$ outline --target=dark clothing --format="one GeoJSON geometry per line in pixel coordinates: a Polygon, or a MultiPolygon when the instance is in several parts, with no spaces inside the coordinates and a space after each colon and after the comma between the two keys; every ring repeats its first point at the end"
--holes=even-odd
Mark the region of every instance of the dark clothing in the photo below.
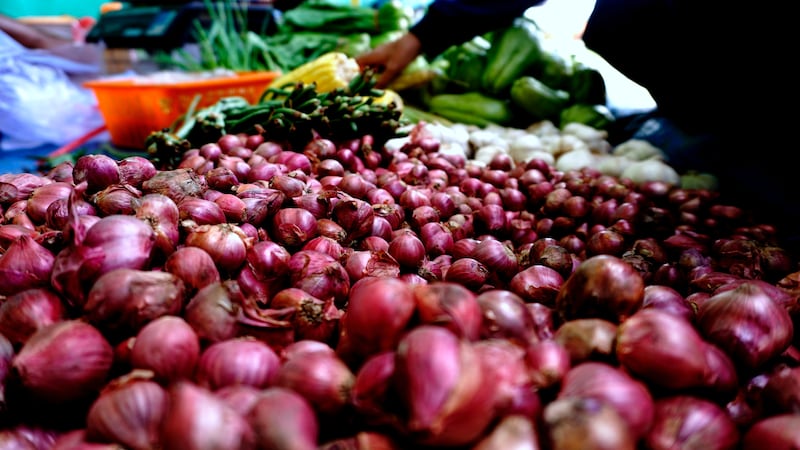
{"type": "MultiPolygon", "coordinates": [[[[766,221],[777,223],[786,234],[800,237],[800,190],[790,161],[799,147],[790,131],[799,114],[793,112],[798,103],[798,80],[793,68],[794,45],[792,3],[784,0],[767,0],[758,3],[738,1],[700,0],[597,0],[583,35],[585,44],[630,79],[647,89],[657,104],[657,109],[628,123],[627,127],[614,133],[619,141],[634,137],[648,140],[666,153],[669,163],[680,172],[691,169],[713,173],[720,179],[720,192],[737,204],[754,209],[766,221]]],[[[425,55],[434,56],[450,46],[510,23],[528,8],[544,1],[476,1],[436,0],[429,7],[428,13],[410,30],[420,39],[425,55]]]]}
{"type": "Polygon", "coordinates": [[[529,7],[541,4],[546,0],[531,1],[505,0],[496,1],[454,0],[436,0],[428,6],[425,15],[412,27],[411,32],[420,39],[425,56],[434,57],[452,45],[459,44],[479,35],[510,25],[514,19],[522,15],[529,7]]]}

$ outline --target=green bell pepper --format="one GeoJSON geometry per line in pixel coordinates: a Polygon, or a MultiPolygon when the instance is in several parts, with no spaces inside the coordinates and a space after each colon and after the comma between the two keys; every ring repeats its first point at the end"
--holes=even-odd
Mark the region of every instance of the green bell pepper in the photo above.
{"type": "Polygon", "coordinates": [[[563,109],[566,108],[570,101],[570,97],[569,93],[563,90],[551,88],[539,80],[531,76],[522,76],[514,81],[510,90],[510,97],[512,102],[517,106],[532,116],[533,120],[550,120],[557,121],[563,109]]]}
{"type": "Polygon", "coordinates": [[[575,65],[569,80],[569,85],[568,89],[575,103],[598,104],[607,104],[607,94],[605,81],[601,73],[598,70],[579,62],[575,65]]]}
{"type": "Polygon", "coordinates": [[[459,94],[440,94],[432,96],[428,103],[430,112],[455,122],[485,127],[492,124],[503,125],[510,125],[514,119],[514,113],[509,101],[488,96],[482,93],[473,91],[459,94]]]}
{"type": "Polygon", "coordinates": [[[570,90],[570,85],[573,75],[573,65],[572,60],[566,59],[554,51],[543,51],[538,64],[532,69],[530,74],[541,81],[548,86],[555,89],[570,90]]]}
{"type": "Polygon", "coordinates": [[[481,88],[482,78],[487,61],[487,51],[489,44],[485,39],[479,37],[460,45],[454,46],[447,50],[443,56],[448,60],[448,66],[445,73],[447,77],[459,90],[468,91],[476,91],[481,88]]]}
{"type": "Polygon", "coordinates": [[[595,104],[576,103],[567,107],[561,111],[560,118],[560,127],[569,123],[574,122],[585,124],[597,129],[606,129],[615,121],[615,117],[605,105],[595,104]]]}
{"type": "Polygon", "coordinates": [[[506,28],[501,32],[492,35],[491,45],[487,54],[487,62],[482,78],[482,88],[489,94],[501,96],[505,96],[514,80],[530,69],[541,57],[542,50],[538,35],[539,31],[531,20],[520,17],[510,26],[506,28]]]}

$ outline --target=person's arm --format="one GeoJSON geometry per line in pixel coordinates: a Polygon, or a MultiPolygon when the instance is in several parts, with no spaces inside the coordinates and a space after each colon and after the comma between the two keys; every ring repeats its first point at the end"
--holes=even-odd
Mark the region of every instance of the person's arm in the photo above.
{"type": "Polygon", "coordinates": [[[515,18],[520,17],[528,8],[542,4],[546,0],[481,1],[437,0],[428,6],[426,13],[409,31],[419,39],[422,53],[431,58],[435,57],[451,46],[459,44],[484,33],[509,26],[515,18]]]}
{"type": "Polygon", "coordinates": [[[25,47],[33,49],[48,49],[70,43],[70,40],[54,36],[29,25],[23,23],[8,16],[0,15],[0,29],[25,47]]]}
{"type": "Polygon", "coordinates": [[[424,54],[429,58],[434,58],[450,46],[459,44],[484,33],[510,25],[514,19],[521,16],[529,7],[541,4],[546,0],[519,0],[495,2],[472,0],[437,0],[430,4],[424,16],[401,38],[378,47],[355,58],[361,66],[377,67],[382,71],[376,87],[384,88],[393,80],[420,54],[424,54]]]}

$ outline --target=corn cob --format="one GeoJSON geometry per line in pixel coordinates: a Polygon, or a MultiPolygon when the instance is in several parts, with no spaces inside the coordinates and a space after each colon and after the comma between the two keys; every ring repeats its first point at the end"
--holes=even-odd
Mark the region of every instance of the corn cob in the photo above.
{"type": "Polygon", "coordinates": [[[354,59],[341,52],[329,52],[296,68],[289,72],[276,78],[271,84],[269,88],[286,88],[298,83],[310,84],[315,82],[317,92],[323,93],[339,88],[347,87],[349,82],[360,73],[360,67],[354,59]]]}
{"type": "Polygon", "coordinates": [[[395,109],[402,111],[404,106],[404,103],[402,98],[396,91],[388,89],[382,89],[383,93],[380,97],[375,97],[373,103],[377,105],[386,106],[393,102],[395,105],[395,109]]]}

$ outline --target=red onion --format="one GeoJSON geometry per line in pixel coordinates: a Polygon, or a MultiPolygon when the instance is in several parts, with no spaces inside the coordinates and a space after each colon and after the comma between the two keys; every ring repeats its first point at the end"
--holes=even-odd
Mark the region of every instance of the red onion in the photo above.
{"type": "Polygon", "coordinates": [[[118,164],[116,160],[107,155],[101,154],[87,154],[79,157],[75,162],[72,175],[74,183],[78,184],[85,181],[87,184],[87,192],[96,192],[101,190],[112,184],[116,184],[120,182],[120,172],[118,164]]]}
{"type": "Polygon", "coordinates": [[[648,448],[655,450],[662,450],[678,448],[700,448],[712,450],[730,450],[738,448],[740,434],[734,423],[723,408],[708,400],[687,395],[678,395],[658,399],[655,404],[655,413],[653,424],[644,439],[648,448]]]}
{"type": "Polygon", "coordinates": [[[292,255],[288,262],[291,287],[299,288],[320,299],[333,298],[337,306],[341,307],[347,302],[350,283],[347,272],[340,262],[327,254],[308,250],[300,250],[292,255]]]}
{"type": "Polygon", "coordinates": [[[400,407],[399,400],[394,394],[393,381],[393,376],[395,369],[395,351],[385,351],[367,357],[363,363],[359,365],[350,392],[350,402],[367,424],[375,426],[387,424],[400,427],[400,418],[398,412],[400,407]]]}
{"type": "Polygon", "coordinates": [[[190,220],[199,225],[203,225],[220,224],[226,222],[225,214],[221,207],[213,201],[201,198],[189,197],[178,203],[179,212],[181,220],[190,220]]]}
{"type": "Polygon", "coordinates": [[[193,296],[199,289],[213,283],[221,281],[219,271],[211,256],[208,252],[199,247],[187,246],[178,248],[168,256],[164,264],[164,271],[168,272],[176,276],[183,282],[187,297],[193,296]]]}
{"type": "Polygon", "coordinates": [[[569,278],[564,282],[555,298],[555,307],[564,319],[591,317],[603,318],[618,323],[639,309],[643,299],[645,283],[640,274],[620,258],[610,255],[597,255],[583,260],[569,278]]]}
{"type": "Polygon", "coordinates": [[[213,343],[202,352],[198,365],[196,376],[198,384],[211,390],[215,390],[232,385],[243,384],[259,388],[265,388],[274,384],[277,378],[280,361],[277,353],[265,343],[250,337],[241,337],[213,343]]]}
{"type": "Polygon", "coordinates": [[[132,367],[152,371],[156,380],[167,384],[182,379],[189,379],[193,377],[200,355],[200,342],[196,332],[191,327],[182,317],[169,315],[165,315],[154,319],[142,327],[136,335],[131,351],[130,360],[132,367]]]}
{"type": "Polygon", "coordinates": [[[291,254],[286,248],[275,242],[271,241],[258,241],[248,248],[246,256],[246,264],[251,267],[256,275],[263,278],[273,278],[285,275],[288,271],[288,264],[291,254]]]}
{"type": "Polygon", "coordinates": [[[205,178],[200,174],[190,169],[180,168],[172,170],[162,170],[152,177],[142,183],[142,189],[143,193],[160,193],[169,197],[179,205],[184,199],[193,197],[202,198],[203,194],[208,188],[205,178]]]}
{"type": "Polygon", "coordinates": [[[728,386],[714,386],[718,372],[711,370],[706,359],[705,347],[711,345],[704,341],[692,324],[683,318],[661,310],[647,309],[635,313],[620,325],[617,333],[616,354],[621,365],[640,378],[655,385],[675,390],[691,388],[728,388],[728,386]]]}
{"type": "MultiPolygon", "coordinates": [[[[371,449],[394,450],[402,450],[396,437],[381,432],[371,431],[360,431],[353,436],[343,437],[328,441],[319,446],[318,450],[356,449],[371,449]]],[[[377,154],[375,151],[371,154],[377,154]]]]}
{"type": "Polygon", "coordinates": [[[373,221],[377,218],[381,218],[385,219],[393,230],[400,228],[405,219],[404,209],[400,206],[396,204],[374,204],[372,205],[374,216],[373,221]]]}
{"type": "Polygon", "coordinates": [[[368,191],[376,187],[369,182],[360,175],[355,173],[346,173],[342,175],[342,179],[338,186],[340,190],[355,198],[365,198],[368,191]]]}
{"type": "Polygon", "coordinates": [[[426,254],[425,246],[420,238],[413,232],[409,230],[402,230],[396,234],[389,242],[388,253],[395,259],[404,270],[412,270],[416,269],[421,265],[422,261],[426,254]]]}
{"type": "Polygon", "coordinates": [[[97,209],[101,215],[110,215],[115,214],[132,215],[134,211],[135,200],[139,199],[142,195],[141,191],[132,186],[128,185],[112,184],[90,196],[90,201],[97,209]]]}
{"type": "Polygon", "coordinates": [[[270,162],[287,165],[286,166],[290,172],[295,171],[300,171],[305,174],[311,174],[311,163],[309,158],[304,154],[285,150],[269,158],[270,162]]]}
{"type": "Polygon", "coordinates": [[[270,308],[277,309],[289,308],[293,311],[290,319],[294,327],[296,340],[315,340],[323,342],[330,342],[338,335],[339,322],[343,312],[334,305],[333,298],[324,301],[313,296],[298,288],[287,288],[277,292],[269,303],[270,308]]]}
{"type": "Polygon", "coordinates": [[[202,343],[225,341],[234,337],[239,333],[238,319],[241,312],[241,304],[245,301],[237,281],[226,280],[219,282],[215,282],[200,288],[187,304],[183,314],[184,319],[189,323],[196,332],[202,343]]]}
{"type": "Polygon", "coordinates": [[[575,365],[589,360],[609,362],[613,360],[618,329],[617,325],[607,320],[594,318],[574,319],[564,322],[555,331],[553,340],[563,347],[569,355],[571,363],[575,365]]]}
{"type": "MultiPolygon", "coordinates": [[[[53,182],[53,180],[44,176],[30,173],[21,173],[17,174],[8,173],[4,174],[0,174],[0,205],[9,205],[15,202],[27,200],[34,191],[39,187],[53,182]]],[[[62,180],[68,184],[72,184],[70,181],[62,180]]]]}
{"type": "Polygon", "coordinates": [[[168,399],[166,390],[157,383],[140,374],[135,372],[114,380],[104,387],[89,409],[86,420],[86,438],[90,441],[109,442],[118,444],[134,450],[146,450],[159,446],[159,429],[166,412],[168,399]]]}
{"type": "Polygon", "coordinates": [[[770,414],[795,413],[800,412],[800,370],[796,367],[785,367],[777,369],[777,371],[766,376],[766,382],[762,388],[760,398],[764,410],[770,414]]]}
{"type": "Polygon", "coordinates": [[[330,238],[340,243],[344,243],[347,237],[347,234],[343,227],[331,219],[322,218],[317,221],[317,231],[318,235],[330,238]]]}
{"type": "Polygon", "coordinates": [[[525,360],[525,349],[505,339],[484,339],[474,343],[473,348],[476,352],[484,369],[484,375],[485,383],[491,384],[494,397],[490,402],[499,417],[515,415],[524,415],[530,417],[537,417],[541,412],[542,402],[528,366],[525,360]]]}
{"type": "Polygon", "coordinates": [[[481,309],[482,319],[480,337],[484,339],[493,338],[507,339],[523,347],[537,340],[534,329],[533,317],[522,298],[510,291],[494,289],[481,292],[475,299],[481,309]]]}
{"type": "Polygon", "coordinates": [[[117,162],[119,173],[119,183],[133,186],[140,189],[143,182],[151,178],[157,173],[157,169],[151,160],[142,156],[133,155],[122,159],[117,162]]]}
{"type": "Polygon", "coordinates": [[[533,343],[525,349],[525,361],[529,369],[529,376],[533,385],[541,389],[545,389],[559,385],[572,366],[571,356],[566,347],[553,340],[547,340],[533,343]]]}
{"type": "Polygon", "coordinates": [[[318,236],[311,239],[300,249],[307,251],[315,251],[327,254],[337,260],[341,260],[347,257],[345,249],[340,242],[332,238],[325,236],[318,236]]]}
{"type": "Polygon", "coordinates": [[[612,406],[628,425],[633,436],[639,438],[644,436],[651,426],[654,414],[654,402],[651,394],[643,383],[633,378],[620,369],[602,362],[584,362],[571,368],[564,378],[557,399],[595,399],[612,406]]]}
{"type": "Polygon", "coordinates": [[[306,354],[301,357],[288,359],[278,369],[276,385],[293,390],[303,396],[316,411],[324,415],[340,413],[350,400],[350,390],[355,380],[355,376],[344,362],[334,354],[316,352],[306,354]]]}
{"type": "Polygon", "coordinates": [[[21,348],[12,361],[12,366],[22,385],[35,395],[53,403],[66,402],[97,393],[102,387],[111,368],[114,350],[99,330],[87,323],[77,320],[67,320],[44,327],[33,334],[21,348]]]}
{"type": "Polygon", "coordinates": [[[431,206],[437,210],[440,217],[444,220],[452,216],[455,212],[456,207],[455,202],[451,196],[443,192],[436,192],[432,194],[430,201],[431,206]]]}
{"type": "Polygon", "coordinates": [[[287,173],[278,173],[269,180],[269,187],[280,191],[288,198],[298,197],[304,193],[306,189],[306,183],[302,180],[287,173]]]}
{"type": "Polygon", "coordinates": [[[176,450],[180,449],[195,450],[210,448],[225,450],[255,450],[255,437],[253,431],[246,418],[241,415],[213,393],[188,381],[180,381],[171,385],[168,390],[169,404],[161,428],[160,436],[161,447],[165,450],[176,450]]]}
{"type": "Polygon", "coordinates": [[[481,307],[476,298],[476,294],[460,284],[444,282],[435,282],[427,284],[414,286],[413,293],[416,304],[417,316],[420,323],[443,326],[459,336],[475,342],[479,337],[483,318],[481,307]]]}
{"type": "Polygon", "coordinates": [[[9,380],[13,360],[15,353],[15,348],[13,343],[2,334],[0,334],[0,412],[5,413],[7,411],[6,390],[7,383],[9,380]]]}
{"type": "Polygon", "coordinates": [[[473,258],[467,257],[463,257],[452,261],[444,276],[444,281],[461,284],[470,290],[477,291],[480,287],[484,285],[489,277],[489,269],[483,264],[473,258]]]}
{"type": "Polygon", "coordinates": [[[506,235],[508,231],[508,224],[503,207],[499,205],[487,204],[477,209],[474,214],[475,226],[476,232],[480,234],[486,233],[501,237],[506,235]]]}
{"type": "Polygon", "coordinates": [[[310,403],[301,395],[293,390],[281,387],[275,386],[264,390],[248,416],[248,421],[255,433],[256,437],[257,448],[291,449],[298,450],[317,450],[320,430],[316,414],[310,403]]]}
{"type": "Polygon", "coordinates": [[[272,141],[265,141],[257,146],[254,150],[254,154],[260,155],[266,158],[270,158],[283,151],[283,147],[279,143],[272,141]]]}
{"type": "Polygon", "coordinates": [[[749,369],[755,369],[779,355],[791,344],[793,335],[793,323],[787,310],[757,285],[752,283],[743,283],[734,289],[721,292],[705,300],[699,307],[697,315],[697,325],[705,337],[727,353],[737,364],[749,369]]]}
{"type": "Polygon", "coordinates": [[[26,235],[35,238],[40,233],[35,230],[16,224],[9,224],[8,223],[0,225],[0,248],[4,251],[15,241],[22,235],[26,235]]]}
{"type": "Polygon", "coordinates": [[[231,274],[237,272],[245,262],[248,249],[252,244],[252,239],[247,236],[238,225],[226,223],[208,225],[199,225],[189,230],[184,240],[184,244],[188,246],[195,246],[203,249],[212,257],[221,273],[231,274]]]}
{"type": "Polygon", "coordinates": [[[416,305],[411,286],[396,278],[382,277],[366,277],[354,283],[351,289],[345,315],[341,318],[341,332],[337,346],[337,354],[348,362],[352,359],[359,360],[376,353],[394,349],[404,333],[415,311],[416,305]]]}
{"type": "Polygon", "coordinates": [[[494,239],[486,239],[478,243],[472,253],[472,257],[487,267],[491,269],[491,273],[496,276],[503,282],[507,282],[513,278],[519,271],[517,259],[513,249],[510,245],[494,239]]]}
{"type": "Polygon", "coordinates": [[[33,237],[23,233],[7,247],[5,253],[0,254],[0,277],[3,281],[0,285],[0,295],[12,295],[28,289],[48,286],[53,268],[55,257],[48,249],[35,241],[33,237]]]}
{"type": "Polygon", "coordinates": [[[474,219],[472,214],[457,213],[450,217],[446,224],[453,235],[454,240],[457,244],[460,240],[467,238],[472,238],[474,235],[474,219]]]}
{"type": "Polygon", "coordinates": [[[545,434],[543,438],[548,447],[554,450],[588,448],[599,450],[636,450],[638,439],[628,426],[621,414],[610,404],[606,403],[599,399],[590,397],[572,397],[557,399],[547,404],[543,412],[543,419],[545,434]]]}
{"type": "Polygon", "coordinates": [[[180,233],[179,226],[180,212],[178,207],[172,199],[160,194],[147,194],[142,197],[135,200],[132,206],[136,217],[145,221],[151,226],[155,234],[155,247],[159,249],[163,255],[170,255],[180,243],[180,233]]]}
{"type": "Polygon", "coordinates": [[[690,303],[675,289],[669,286],[652,284],[645,287],[642,305],[642,309],[656,309],[671,313],[690,321],[694,321],[695,312],[690,303]]]}
{"type": "Polygon", "coordinates": [[[532,419],[523,415],[511,415],[501,418],[488,435],[484,437],[472,447],[475,450],[494,450],[504,449],[535,450],[540,448],[539,443],[539,438],[536,427],[532,419]]]}
{"type": "Polygon", "coordinates": [[[400,273],[400,267],[398,262],[387,252],[378,250],[378,251],[361,250],[351,252],[346,258],[344,266],[349,276],[350,282],[353,283],[365,277],[371,276],[380,277],[397,277],[400,273]]]}
{"type": "Polygon", "coordinates": [[[220,192],[229,194],[234,191],[236,187],[240,184],[240,181],[234,172],[230,168],[222,166],[218,166],[207,171],[204,175],[209,188],[220,192]]]}
{"type": "Polygon", "coordinates": [[[71,206],[77,214],[83,217],[87,215],[97,216],[98,210],[89,202],[85,200],[73,197],[71,198],[59,198],[50,203],[45,212],[45,225],[54,230],[63,230],[69,220],[70,212],[70,202],[72,202],[71,206]]]}
{"type": "Polygon", "coordinates": [[[541,303],[552,307],[561,289],[565,284],[564,280],[560,273],[554,269],[544,265],[538,264],[534,264],[522,270],[512,277],[509,283],[509,290],[521,297],[524,301],[541,303]]]}
{"type": "Polygon", "coordinates": [[[98,327],[107,332],[136,333],[147,323],[161,316],[179,314],[184,306],[185,298],[185,288],[182,281],[176,276],[167,272],[138,270],[121,268],[110,271],[100,276],[89,291],[83,309],[86,319],[98,327]]]}
{"type": "Polygon", "coordinates": [[[245,214],[247,207],[243,199],[231,193],[221,193],[212,200],[218,205],[219,205],[225,216],[227,222],[239,224],[245,221],[245,214]]]}
{"type": "Polygon", "coordinates": [[[31,288],[17,293],[6,298],[0,306],[0,334],[16,345],[24,344],[30,336],[40,329],[63,320],[67,317],[66,309],[60,297],[51,290],[44,288],[31,288]]]}
{"type": "Polygon", "coordinates": [[[331,218],[345,230],[348,242],[353,242],[370,234],[374,217],[372,206],[365,201],[354,198],[344,198],[336,202],[331,211],[331,218]]]}
{"type": "Polygon", "coordinates": [[[235,384],[224,387],[214,391],[214,395],[219,398],[243,417],[247,417],[257,401],[262,390],[249,385],[239,384],[235,384]]]}
{"type": "Polygon", "coordinates": [[[301,357],[307,354],[320,352],[319,353],[335,354],[335,350],[327,343],[315,340],[305,339],[298,339],[282,348],[279,353],[282,362],[283,362],[296,357],[301,357]]]}
{"type": "Polygon", "coordinates": [[[746,431],[740,444],[742,450],[779,449],[790,449],[800,446],[800,416],[793,414],[780,414],[761,419],[746,431]]]}
{"type": "Polygon", "coordinates": [[[431,259],[426,258],[422,261],[421,265],[416,274],[407,273],[400,276],[412,275],[416,275],[427,281],[443,281],[448,269],[449,269],[452,264],[452,257],[448,254],[443,254],[431,259]]]}
{"type": "Polygon", "coordinates": [[[330,201],[327,196],[314,193],[308,193],[292,198],[291,201],[295,207],[304,209],[305,210],[312,214],[315,219],[321,219],[327,217],[330,209],[330,201]]]}
{"type": "Polygon", "coordinates": [[[495,397],[495,386],[487,384],[478,354],[472,345],[445,328],[432,325],[420,325],[410,330],[400,341],[397,347],[395,377],[398,392],[408,411],[407,431],[419,442],[428,445],[458,446],[473,442],[481,435],[495,416],[493,409],[484,406],[495,397]]]}
{"type": "MultiPolygon", "coordinates": [[[[251,167],[243,157],[232,154],[223,153],[216,162],[218,166],[227,168],[235,174],[238,180],[247,180],[251,167]]],[[[207,171],[195,169],[200,174],[204,175],[207,171]]],[[[212,168],[214,165],[209,165],[208,169],[212,168]]]]}
{"type": "Polygon", "coordinates": [[[9,426],[0,431],[0,446],[5,449],[36,450],[48,450],[54,447],[62,434],[60,430],[54,430],[49,427],[36,424],[31,424],[22,423],[9,426]]]}
{"type": "Polygon", "coordinates": [[[82,244],[86,247],[100,247],[106,255],[98,271],[96,277],[117,268],[125,268],[141,270],[146,268],[151,260],[151,253],[155,243],[156,235],[152,228],[144,221],[133,216],[119,215],[104,216],[88,230],[82,244]]]}
{"type": "Polygon", "coordinates": [[[272,229],[271,236],[278,242],[289,247],[295,247],[300,246],[317,235],[317,220],[312,213],[305,209],[289,207],[280,209],[273,217],[272,222],[272,229]]]}

